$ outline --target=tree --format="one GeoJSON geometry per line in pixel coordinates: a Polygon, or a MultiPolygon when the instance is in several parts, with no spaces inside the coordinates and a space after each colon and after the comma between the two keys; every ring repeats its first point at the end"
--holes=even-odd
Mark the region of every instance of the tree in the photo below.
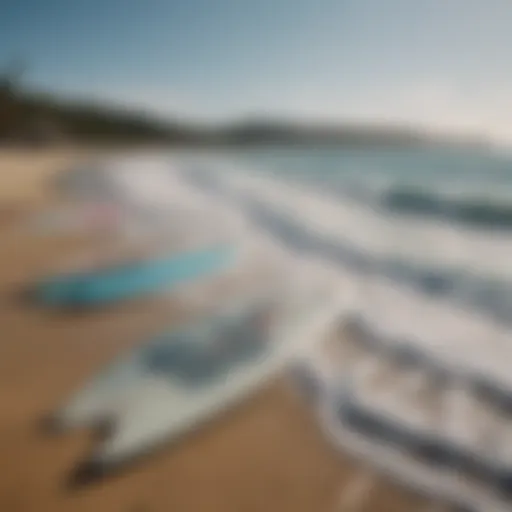
{"type": "Polygon", "coordinates": [[[23,120],[22,109],[20,108],[21,90],[21,80],[25,70],[25,65],[20,59],[15,59],[5,66],[3,71],[0,71],[0,139],[7,137],[18,129],[23,120]]]}

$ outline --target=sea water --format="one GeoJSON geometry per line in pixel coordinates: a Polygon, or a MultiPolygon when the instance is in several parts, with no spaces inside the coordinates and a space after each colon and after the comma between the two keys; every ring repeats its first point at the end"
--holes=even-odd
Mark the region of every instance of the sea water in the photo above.
{"type": "Polygon", "coordinates": [[[197,187],[241,215],[245,216],[292,254],[320,262],[334,271],[354,290],[354,309],[364,308],[367,322],[372,322],[372,311],[380,318],[384,313],[410,326],[410,330],[422,336],[444,331],[458,342],[472,335],[473,323],[466,320],[474,316],[484,327],[485,337],[507,337],[512,319],[512,157],[486,148],[336,148],[287,148],[255,149],[218,154],[183,168],[182,177],[192,188],[197,187]]]}

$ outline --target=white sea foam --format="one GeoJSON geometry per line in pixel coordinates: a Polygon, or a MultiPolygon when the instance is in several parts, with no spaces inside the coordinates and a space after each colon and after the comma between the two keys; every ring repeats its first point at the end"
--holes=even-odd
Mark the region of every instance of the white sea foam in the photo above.
{"type": "MultiPolygon", "coordinates": [[[[223,207],[229,209],[232,216],[243,215],[247,203],[254,199],[302,228],[305,233],[321,234],[331,240],[342,239],[366,253],[372,253],[380,257],[393,255],[430,265],[449,266],[501,277],[512,275],[512,240],[502,235],[474,231],[426,221],[404,220],[378,214],[355,203],[337,201],[310,190],[305,186],[293,185],[272,177],[232,171],[211,171],[207,177],[216,187],[206,187],[208,195],[224,197],[223,207]]],[[[376,333],[390,339],[408,340],[438,359],[488,375],[493,375],[512,389],[507,362],[512,356],[509,330],[482,314],[466,308],[447,298],[433,298],[383,276],[354,274],[348,267],[331,262],[320,253],[302,255],[301,278],[312,282],[322,280],[345,292],[347,312],[358,312],[376,333]]],[[[291,261],[299,255],[280,238],[278,232],[266,231],[263,225],[257,225],[253,228],[266,233],[267,245],[286,246],[281,255],[291,261]]]]}
{"type": "Polygon", "coordinates": [[[347,198],[338,201],[331,197],[313,190],[304,185],[282,181],[273,177],[243,173],[229,172],[219,176],[219,182],[234,195],[244,199],[256,199],[302,227],[335,242],[346,242],[363,252],[374,254],[379,257],[399,257],[408,261],[443,267],[455,267],[496,277],[512,277],[512,238],[496,232],[476,230],[439,222],[417,219],[408,219],[375,211],[347,198]]]}
{"type": "Polygon", "coordinates": [[[250,215],[247,206],[256,199],[260,207],[273,212],[290,222],[305,236],[323,237],[334,243],[339,241],[373,257],[396,257],[433,266],[461,268],[470,273],[481,273],[502,278],[512,276],[512,240],[506,236],[467,229],[457,229],[447,224],[398,218],[374,212],[362,205],[344,199],[336,201],[302,185],[288,183],[275,177],[259,175],[234,169],[224,162],[195,162],[191,160],[176,161],[160,156],[151,158],[145,156],[138,160],[131,157],[129,163],[115,162],[111,179],[129,182],[125,196],[134,204],[144,204],[152,208],[162,206],[170,216],[163,216],[168,224],[181,227],[187,236],[207,239],[215,232],[236,232],[253,241],[259,248],[259,260],[280,261],[279,268],[294,267],[293,273],[305,282],[323,281],[345,292],[346,310],[359,312],[373,328],[389,337],[414,340],[425,348],[444,358],[455,359],[461,364],[476,365],[482,370],[496,372],[509,380],[505,362],[510,360],[512,349],[508,331],[484,316],[465,309],[448,299],[434,299],[383,276],[352,273],[349,266],[330,261],[321,251],[314,253],[300,253],[269,226],[258,222],[258,218],[250,215]],[[207,170],[200,173],[203,184],[198,184],[194,172],[195,166],[207,170]],[[491,362],[485,356],[492,345],[494,355],[491,362]],[[157,202],[150,202],[156,196],[155,188],[160,189],[157,202]]]}

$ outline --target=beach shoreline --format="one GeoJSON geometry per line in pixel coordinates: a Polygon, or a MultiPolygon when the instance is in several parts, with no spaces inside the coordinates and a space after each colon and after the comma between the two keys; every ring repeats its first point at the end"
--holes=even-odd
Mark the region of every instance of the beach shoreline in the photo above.
{"type": "MultiPolygon", "coordinates": [[[[337,511],[343,489],[357,472],[358,465],[334,451],[322,435],[312,416],[285,378],[279,377],[237,408],[201,428],[181,441],[167,446],[124,472],[86,489],[71,492],[65,489],[64,482],[70,470],[90,452],[93,440],[87,432],[74,432],[54,437],[44,434],[38,427],[39,419],[56,407],[93,372],[140,340],[186,314],[177,305],[157,299],[139,301],[90,315],[61,315],[39,311],[16,298],[16,289],[32,277],[38,268],[64,253],[84,246],[84,240],[39,240],[8,241],[0,255],[0,277],[2,341],[0,348],[0,473],[0,510],[27,512],[91,511],[162,512],[172,510],[188,512],[290,511],[296,512],[337,511]]],[[[93,154],[92,150],[65,148],[53,150],[0,150],[0,208],[13,209],[0,227],[0,233],[18,212],[36,207],[51,200],[43,185],[56,173],[93,154]]],[[[409,511],[416,499],[379,479],[364,510],[409,511]]]]}

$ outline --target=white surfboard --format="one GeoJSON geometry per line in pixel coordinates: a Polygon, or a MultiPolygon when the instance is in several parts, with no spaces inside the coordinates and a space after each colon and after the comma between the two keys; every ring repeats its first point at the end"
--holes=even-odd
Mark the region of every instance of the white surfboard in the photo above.
{"type": "Polygon", "coordinates": [[[292,293],[279,299],[262,300],[242,305],[192,326],[185,326],[146,343],[93,379],[55,414],[54,423],[61,428],[108,423],[112,426],[110,436],[99,446],[83,469],[84,474],[97,474],[147,452],[163,441],[174,438],[197,426],[258,388],[295,356],[327,334],[339,315],[341,301],[340,292],[324,289],[305,297],[292,293]]]}

